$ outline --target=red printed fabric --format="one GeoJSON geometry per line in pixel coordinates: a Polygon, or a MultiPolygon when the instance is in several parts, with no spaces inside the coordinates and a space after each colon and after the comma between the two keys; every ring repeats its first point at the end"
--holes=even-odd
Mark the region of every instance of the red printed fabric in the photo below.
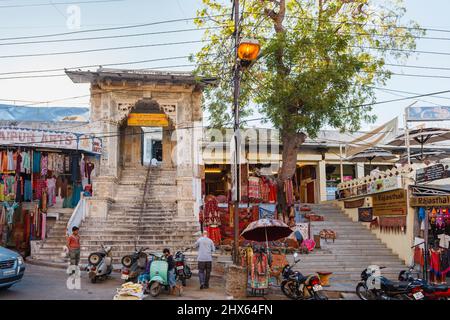
{"type": "Polygon", "coordinates": [[[220,222],[220,217],[218,203],[215,197],[211,196],[208,196],[206,202],[204,206],[204,218],[203,222],[206,226],[213,225],[220,225],[221,221],[220,222]]]}
{"type": "Polygon", "coordinates": [[[208,237],[212,240],[215,245],[219,245],[221,240],[221,236],[220,229],[219,227],[206,227],[206,229],[208,233],[208,237]]]}
{"type": "Polygon", "coordinates": [[[249,188],[248,189],[248,195],[250,199],[261,199],[260,180],[259,178],[255,177],[250,177],[248,181],[249,188]]]}
{"type": "Polygon", "coordinates": [[[261,183],[261,193],[263,202],[269,202],[270,187],[270,183],[269,180],[263,177],[260,179],[261,183]]]}

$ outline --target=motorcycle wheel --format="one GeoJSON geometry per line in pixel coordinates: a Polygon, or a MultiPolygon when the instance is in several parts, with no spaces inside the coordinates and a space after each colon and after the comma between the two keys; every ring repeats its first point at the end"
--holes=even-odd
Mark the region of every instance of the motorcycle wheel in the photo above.
{"type": "Polygon", "coordinates": [[[186,279],[190,279],[192,277],[192,273],[189,266],[185,266],[185,275],[186,279]]]}
{"type": "Polygon", "coordinates": [[[298,300],[302,298],[302,297],[297,294],[297,290],[295,282],[291,280],[284,280],[281,284],[281,289],[284,295],[293,300],[298,300]]]}
{"type": "Polygon", "coordinates": [[[320,300],[325,301],[323,300],[328,300],[328,297],[324,294],[326,293],[320,292],[314,292],[313,295],[313,299],[316,300],[320,300]]]}
{"type": "Polygon", "coordinates": [[[159,282],[155,281],[150,285],[149,292],[152,297],[156,297],[160,294],[161,290],[161,284],[159,282]]]}
{"type": "Polygon", "coordinates": [[[133,260],[131,256],[129,255],[125,256],[121,259],[121,261],[122,265],[128,268],[130,268],[132,266],[133,262],[133,260]]]}
{"type": "Polygon", "coordinates": [[[365,283],[359,282],[356,288],[356,295],[362,300],[373,300],[372,297],[372,296],[366,286],[365,283]]]}

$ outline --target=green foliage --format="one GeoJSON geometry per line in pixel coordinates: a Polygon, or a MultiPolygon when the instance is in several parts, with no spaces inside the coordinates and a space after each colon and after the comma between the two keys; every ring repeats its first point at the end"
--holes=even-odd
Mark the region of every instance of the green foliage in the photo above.
{"type": "MultiPolygon", "coordinates": [[[[282,132],[304,132],[313,138],[320,128],[327,125],[346,131],[358,130],[362,121],[373,121],[370,104],[376,101],[372,86],[383,85],[390,76],[390,72],[385,66],[385,58],[400,60],[407,58],[411,49],[415,49],[415,38],[425,33],[413,22],[402,22],[405,12],[402,1],[335,0],[241,0],[241,37],[254,37],[262,44],[262,56],[254,65],[243,73],[240,106],[243,117],[250,115],[254,107],[282,132]]],[[[195,56],[198,75],[219,78],[217,86],[208,88],[205,93],[206,106],[211,116],[212,125],[217,126],[229,125],[231,121],[233,52],[233,28],[230,1],[203,0],[203,7],[198,12],[196,23],[199,27],[211,27],[204,32],[205,45],[195,56]]]]}

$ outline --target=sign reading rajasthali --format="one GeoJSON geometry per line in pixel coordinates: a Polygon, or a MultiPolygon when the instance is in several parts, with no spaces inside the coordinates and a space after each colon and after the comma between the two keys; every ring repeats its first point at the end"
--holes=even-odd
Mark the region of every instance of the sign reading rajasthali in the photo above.
{"type": "Polygon", "coordinates": [[[444,195],[440,196],[424,196],[412,197],[410,200],[410,205],[413,207],[424,207],[445,206],[450,206],[450,195],[444,195]]]}
{"type": "Polygon", "coordinates": [[[169,124],[169,120],[167,115],[163,113],[130,113],[128,116],[128,120],[127,122],[128,126],[154,127],[167,127],[169,124]]]}
{"type": "Polygon", "coordinates": [[[398,216],[407,214],[407,197],[406,190],[402,189],[398,189],[400,190],[391,191],[373,195],[373,216],[384,216],[393,215],[398,216]]]}
{"type": "Polygon", "coordinates": [[[416,183],[420,183],[433,181],[435,180],[444,179],[448,177],[448,173],[443,164],[437,164],[435,165],[419,169],[416,172],[416,183]]]}

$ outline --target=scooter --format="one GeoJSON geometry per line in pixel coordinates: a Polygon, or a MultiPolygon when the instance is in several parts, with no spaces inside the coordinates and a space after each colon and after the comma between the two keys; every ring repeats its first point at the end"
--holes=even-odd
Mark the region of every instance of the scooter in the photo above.
{"type": "Polygon", "coordinates": [[[104,280],[109,275],[110,275],[113,269],[112,260],[112,250],[110,246],[105,247],[102,243],[101,250],[97,252],[91,253],[88,258],[89,263],[86,269],[88,272],[89,278],[92,283],[96,283],[98,279],[104,280]]]}
{"type": "MultiPolygon", "coordinates": [[[[149,267],[148,273],[144,273],[139,276],[138,282],[144,285],[144,292],[149,294],[153,297],[157,297],[163,289],[169,290],[168,273],[168,264],[163,255],[155,254],[151,254],[152,258],[149,267]]],[[[182,291],[179,291],[180,296],[182,291]]]]}
{"type": "Polygon", "coordinates": [[[283,268],[282,273],[283,280],[281,284],[281,289],[284,294],[289,298],[295,300],[328,300],[328,297],[323,293],[323,289],[321,285],[320,278],[315,274],[305,276],[298,271],[294,271],[293,268],[301,259],[297,259],[298,255],[297,253],[294,253],[294,263],[290,265],[287,265],[283,268]]]}
{"type": "Polygon", "coordinates": [[[131,281],[136,281],[139,275],[144,272],[147,265],[148,260],[148,256],[145,252],[149,248],[141,248],[138,250],[136,249],[134,253],[130,255],[127,255],[122,258],[121,262],[123,266],[121,274],[121,279],[126,282],[131,281]]]}
{"type": "Polygon", "coordinates": [[[174,261],[175,259],[176,278],[180,280],[182,285],[186,287],[186,279],[190,279],[192,275],[190,268],[187,264],[185,260],[185,255],[183,254],[191,248],[187,248],[183,251],[177,251],[175,254],[174,261]]]}

